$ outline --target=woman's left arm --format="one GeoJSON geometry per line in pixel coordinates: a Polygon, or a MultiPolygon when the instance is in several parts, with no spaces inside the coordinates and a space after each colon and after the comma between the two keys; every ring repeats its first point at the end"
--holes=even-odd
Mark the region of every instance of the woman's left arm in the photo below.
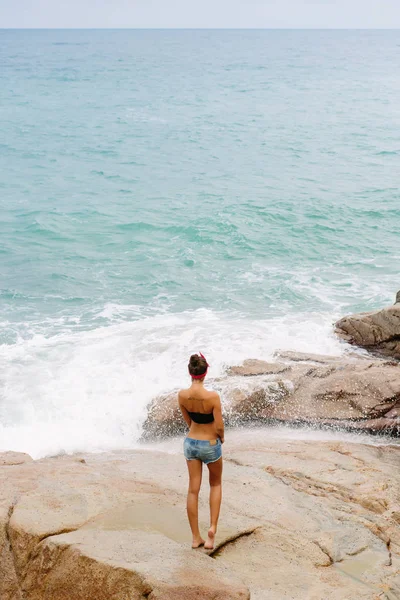
{"type": "Polygon", "coordinates": [[[179,392],[178,397],[178,401],[180,409],[182,413],[183,417],[189,428],[190,428],[192,420],[191,419],[186,408],[183,405],[181,401],[181,396],[179,392]]]}

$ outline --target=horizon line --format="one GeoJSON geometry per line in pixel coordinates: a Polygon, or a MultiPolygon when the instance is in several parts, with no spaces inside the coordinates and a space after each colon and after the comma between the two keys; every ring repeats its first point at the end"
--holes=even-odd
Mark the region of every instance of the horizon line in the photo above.
{"type": "Polygon", "coordinates": [[[56,27],[0,27],[0,31],[6,31],[10,30],[17,31],[92,31],[115,31],[119,30],[132,31],[400,31],[400,27],[117,27],[56,27]]]}

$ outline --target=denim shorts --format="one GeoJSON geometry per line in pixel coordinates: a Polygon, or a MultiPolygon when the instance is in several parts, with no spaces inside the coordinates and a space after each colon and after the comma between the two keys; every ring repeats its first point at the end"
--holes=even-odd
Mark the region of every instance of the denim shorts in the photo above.
{"type": "Polygon", "coordinates": [[[184,443],[184,455],[187,460],[201,460],[203,463],[207,464],[215,462],[221,458],[222,454],[222,447],[221,440],[218,438],[214,444],[207,440],[200,440],[189,438],[185,438],[184,443]]]}

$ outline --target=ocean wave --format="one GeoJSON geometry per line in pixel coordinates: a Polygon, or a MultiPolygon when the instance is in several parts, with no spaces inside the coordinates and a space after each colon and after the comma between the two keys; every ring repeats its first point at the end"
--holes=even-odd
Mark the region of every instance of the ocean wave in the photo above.
{"type": "MultiPolygon", "coordinates": [[[[227,365],[239,363],[248,358],[270,359],[276,350],[287,349],[336,355],[344,350],[331,331],[331,316],[325,314],[291,315],[286,318],[256,321],[203,309],[181,313],[159,315],[97,328],[91,331],[65,331],[51,337],[46,336],[48,325],[29,339],[19,339],[13,344],[0,347],[0,449],[27,451],[36,457],[62,452],[87,451],[134,447],[138,442],[148,403],[157,395],[188,383],[186,367],[188,357],[192,352],[203,351],[211,364],[210,377],[220,376],[227,365]]],[[[109,305],[102,316],[108,319],[123,308],[109,305]]],[[[137,307],[130,307],[131,316],[138,312],[137,307]]]]}
{"type": "Polygon", "coordinates": [[[277,347],[332,352],[331,321],[342,314],[378,308],[393,301],[398,279],[399,198],[396,169],[381,168],[397,156],[377,156],[377,151],[398,151],[392,125],[398,117],[397,79],[392,76],[396,57],[384,63],[376,45],[393,58],[393,36],[370,32],[361,34],[270,32],[169,32],[167,45],[164,32],[2,32],[8,41],[2,47],[5,97],[0,110],[3,124],[0,151],[4,166],[1,186],[0,355],[2,443],[42,455],[47,450],[112,447],[136,442],[145,404],[153,394],[179,384],[186,353],[199,341],[210,351],[216,374],[223,360],[235,362],[252,354],[263,358],[277,347]]]}

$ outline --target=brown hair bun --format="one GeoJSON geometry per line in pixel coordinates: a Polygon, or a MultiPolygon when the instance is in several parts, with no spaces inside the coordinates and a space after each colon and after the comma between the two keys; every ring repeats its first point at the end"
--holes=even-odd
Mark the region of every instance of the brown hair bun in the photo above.
{"type": "Polygon", "coordinates": [[[190,375],[200,376],[204,374],[205,376],[208,366],[206,359],[202,357],[197,354],[193,354],[190,358],[188,366],[189,371],[190,375]]]}

